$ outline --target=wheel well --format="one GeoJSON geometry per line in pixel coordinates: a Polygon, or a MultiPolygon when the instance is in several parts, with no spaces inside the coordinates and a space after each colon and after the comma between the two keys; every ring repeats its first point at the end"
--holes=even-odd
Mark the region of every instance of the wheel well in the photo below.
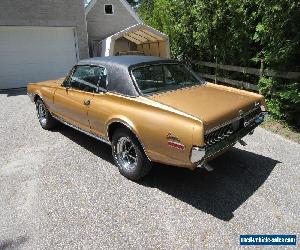
{"type": "Polygon", "coordinates": [[[109,125],[108,130],[108,136],[110,141],[112,141],[112,137],[116,130],[120,129],[123,128],[121,129],[126,129],[128,131],[136,137],[136,136],[127,126],[120,122],[113,122],[113,123],[109,125]]]}
{"type": "Polygon", "coordinates": [[[108,136],[111,143],[112,141],[112,137],[114,133],[117,129],[121,129],[121,128],[126,130],[134,136],[139,144],[143,150],[143,151],[148,159],[150,161],[151,161],[147,154],[143,145],[137,136],[129,127],[125,125],[121,122],[113,122],[113,123],[109,125],[108,130],[108,136]]]}
{"type": "Polygon", "coordinates": [[[42,99],[41,98],[38,94],[35,94],[34,99],[34,103],[36,103],[38,99],[42,99]]]}

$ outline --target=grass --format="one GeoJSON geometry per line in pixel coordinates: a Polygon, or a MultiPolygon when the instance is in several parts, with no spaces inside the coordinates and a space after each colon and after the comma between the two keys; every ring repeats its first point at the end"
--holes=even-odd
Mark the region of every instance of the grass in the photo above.
{"type": "Polygon", "coordinates": [[[300,129],[298,128],[294,128],[288,125],[286,122],[277,120],[271,116],[269,115],[266,120],[261,126],[262,127],[265,129],[277,134],[278,134],[288,139],[298,143],[300,144],[300,129]]]}

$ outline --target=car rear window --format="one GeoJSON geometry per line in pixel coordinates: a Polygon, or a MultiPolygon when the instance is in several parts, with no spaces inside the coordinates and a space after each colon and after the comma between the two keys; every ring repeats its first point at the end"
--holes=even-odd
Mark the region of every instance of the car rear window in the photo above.
{"type": "Polygon", "coordinates": [[[144,94],[149,94],[171,90],[179,89],[180,88],[192,86],[203,83],[203,80],[198,79],[185,65],[181,64],[159,64],[157,65],[151,65],[139,67],[132,70],[132,74],[140,90],[144,94]]]}

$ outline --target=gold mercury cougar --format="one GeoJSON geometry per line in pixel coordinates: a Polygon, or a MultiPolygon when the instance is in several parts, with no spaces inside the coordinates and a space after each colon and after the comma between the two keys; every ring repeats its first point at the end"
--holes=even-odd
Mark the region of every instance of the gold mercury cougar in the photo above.
{"type": "Polygon", "coordinates": [[[130,179],[136,181],[148,174],[152,166],[151,162],[156,162],[193,170],[198,167],[204,167],[209,170],[208,161],[224,152],[238,142],[245,145],[242,138],[248,134],[252,134],[255,128],[264,121],[266,111],[264,97],[258,94],[206,82],[198,77],[182,63],[172,60],[167,60],[156,57],[136,56],[117,56],[83,60],[73,67],[66,78],[61,79],[29,84],[27,89],[30,99],[35,103],[39,122],[42,128],[50,131],[59,121],[65,124],[112,146],[112,152],[113,158],[121,174],[130,179]]]}

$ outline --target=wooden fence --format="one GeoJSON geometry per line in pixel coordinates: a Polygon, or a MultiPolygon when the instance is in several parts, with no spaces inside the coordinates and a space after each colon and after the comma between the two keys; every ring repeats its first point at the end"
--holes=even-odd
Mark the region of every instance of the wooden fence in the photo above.
{"type": "Polygon", "coordinates": [[[268,69],[264,69],[264,66],[262,62],[261,67],[260,69],[254,68],[236,66],[228,65],[224,65],[210,62],[198,61],[193,61],[193,65],[198,65],[216,69],[215,70],[215,74],[214,75],[197,72],[196,73],[201,77],[208,79],[213,80],[216,82],[220,81],[234,86],[242,87],[246,89],[255,90],[253,91],[258,91],[258,89],[257,85],[252,83],[241,81],[231,79],[218,76],[218,69],[229,71],[236,72],[253,75],[256,75],[260,77],[265,76],[275,77],[287,79],[300,79],[300,72],[285,72],[272,70],[268,69]]]}

